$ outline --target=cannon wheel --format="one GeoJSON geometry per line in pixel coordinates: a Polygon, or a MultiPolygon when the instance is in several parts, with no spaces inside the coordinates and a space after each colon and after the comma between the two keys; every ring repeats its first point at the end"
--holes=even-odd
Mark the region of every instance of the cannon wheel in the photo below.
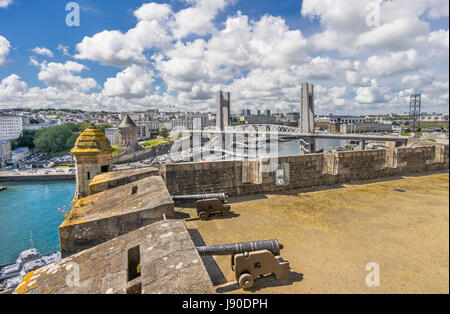
{"type": "Polygon", "coordinates": [[[201,211],[199,214],[199,218],[202,220],[207,220],[209,215],[208,214],[206,211],[201,211]]]}
{"type": "Polygon", "coordinates": [[[248,289],[252,288],[254,284],[254,280],[253,276],[247,273],[244,273],[240,275],[239,280],[239,285],[244,289],[248,289]]]}

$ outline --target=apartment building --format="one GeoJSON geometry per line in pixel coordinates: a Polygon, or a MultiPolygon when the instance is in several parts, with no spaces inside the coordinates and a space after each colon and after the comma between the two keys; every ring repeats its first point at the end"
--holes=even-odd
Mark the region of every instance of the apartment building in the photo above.
{"type": "Polygon", "coordinates": [[[20,138],[23,128],[23,118],[19,116],[9,115],[0,115],[0,141],[10,140],[14,140],[20,138]]]}

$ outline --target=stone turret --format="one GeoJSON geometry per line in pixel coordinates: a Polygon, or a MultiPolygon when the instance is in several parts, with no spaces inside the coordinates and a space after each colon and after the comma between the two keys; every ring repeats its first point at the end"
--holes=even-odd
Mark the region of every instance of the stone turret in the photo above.
{"type": "Polygon", "coordinates": [[[75,196],[75,200],[89,196],[89,186],[90,182],[96,175],[107,172],[110,172],[112,167],[112,154],[114,150],[103,132],[96,128],[94,124],[90,124],[92,125],[81,134],[78,138],[74,147],[71,152],[74,154],[76,166],[76,172],[77,190],[75,196]]]}
{"type": "Polygon", "coordinates": [[[128,113],[118,127],[119,131],[119,146],[122,147],[134,147],[138,145],[137,135],[138,133],[138,127],[130,117],[128,113]]]}

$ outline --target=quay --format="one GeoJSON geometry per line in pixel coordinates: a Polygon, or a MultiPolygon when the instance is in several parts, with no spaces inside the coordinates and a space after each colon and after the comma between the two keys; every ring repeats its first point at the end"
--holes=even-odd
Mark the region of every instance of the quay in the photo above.
{"type": "Polygon", "coordinates": [[[50,181],[71,180],[75,180],[75,174],[56,174],[40,175],[42,174],[36,175],[6,175],[0,174],[0,182],[18,182],[39,181],[50,181]]]}

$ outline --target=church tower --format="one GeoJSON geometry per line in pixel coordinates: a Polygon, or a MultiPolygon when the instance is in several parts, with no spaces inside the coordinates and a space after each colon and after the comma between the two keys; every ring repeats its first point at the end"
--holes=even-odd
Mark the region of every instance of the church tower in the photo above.
{"type": "Polygon", "coordinates": [[[89,196],[89,184],[94,177],[99,174],[112,171],[112,154],[114,150],[103,132],[96,128],[94,124],[90,124],[92,125],[81,134],[78,138],[74,147],[71,152],[74,154],[76,166],[76,176],[77,190],[75,195],[75,199],[83,198],[89,196]]]}

